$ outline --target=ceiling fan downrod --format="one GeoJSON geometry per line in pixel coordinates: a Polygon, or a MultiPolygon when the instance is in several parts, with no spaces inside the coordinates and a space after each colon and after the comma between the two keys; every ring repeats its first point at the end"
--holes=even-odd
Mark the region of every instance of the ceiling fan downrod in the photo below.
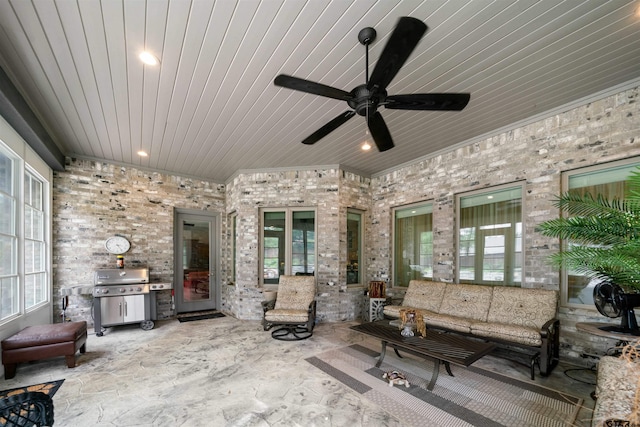
{"type": "Polygon", "coordinates": [[[358,35],[358,39],[361,44],[365,45],[366,49],[366,63],[365,74],[366,78],[365,85],[368,85],[369,81],[369,44],[373,42],[376,38],[377,34],[374,28],[370,27],[366,27],[361,30],[358,35]]]}

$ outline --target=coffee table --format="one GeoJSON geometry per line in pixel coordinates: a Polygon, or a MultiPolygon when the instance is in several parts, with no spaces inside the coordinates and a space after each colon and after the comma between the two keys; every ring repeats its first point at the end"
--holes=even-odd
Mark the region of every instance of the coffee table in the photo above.
{"type": "Polygon", "coordinates": [[[453,377],[450,367],[450,363],[467,367],[496,348],[495,344],[470,339],[459,335],[436,330],[428,329],[425,337],[416,336],[408,337],[402,336],[398,327],[390,325],[388,319],[374,322],[366,323],[349,327],[353,330],[381,340],[382,346],[380,357],[375,366],[380,367],[385,356],[387,345],[391,345],[399,356],[398,350],[433,360],[434,364],[433,373],[426,390],[433,390],[438,377],[440,364],[444,364],[448,374],[453,377]]]}

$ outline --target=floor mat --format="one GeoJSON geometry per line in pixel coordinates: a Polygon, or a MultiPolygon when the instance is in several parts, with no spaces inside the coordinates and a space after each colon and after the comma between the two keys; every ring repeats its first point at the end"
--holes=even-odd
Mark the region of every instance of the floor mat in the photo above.
{"type": "Polygon", "coordinates": [[[26,392],[42,392],[52,397],[57,391],[60,387],[64,381],[64,379],[58,380],[49,382],[31,385],[0,391],[0,398],[4,398],[10,396],[26,392]]]}
{"type": "Polygon", "coordinates": [[[179,323],[185,322],[202,320],[218,318],[226,316],[220,312],[213,312],[211,313],[204,313],[190,314],[192,315],[187,314],[183,314],[178,316],[179,323]]]}
{"type": "Polygon", "coordinates": [[[454,377],[448,376],[444,371],[440,374],[432,392],[426,389],[432,374],[432,361],[406,356],[399,358],[388,352],[380,368],[374,367],[380,352],[360,345],[353,345],[348,347],[332,350],[305,360],[389,412],[402,421],[405,426],[472,426],[495,427],[501,426],[558,427],[572,425],[582,404],[582,399],[544,387],[511,378],[471,366],[467,368],[452,366],[454,377]],[[395,370],[403,373],[409,381],[410,387],[400,386],[390,387],[382,374],[395,370]]]}

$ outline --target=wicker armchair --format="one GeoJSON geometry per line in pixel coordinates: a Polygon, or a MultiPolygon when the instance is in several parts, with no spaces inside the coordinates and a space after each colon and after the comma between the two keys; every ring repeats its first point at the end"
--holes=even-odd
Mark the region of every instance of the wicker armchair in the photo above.
{"type": "Polygon", "coordinates": [[[263,325],[265,331],[277,326],[271,333],[273,338],[281,340],[290,341],[306,339],[312,336],[312,332],[315,324],[316,311],[315,292],[316,294],[315,277],[311,276],[280,276],[276,300],[262,302],[264,314],[263,325]]]}
{"type": "Polygon", "coordinates": [[[23,392],[0,399],[0,420],[2,420],[4,426],[53,426],[54,422],[54,411],[52,398],[47,394],[40,392],[23,392]]]}

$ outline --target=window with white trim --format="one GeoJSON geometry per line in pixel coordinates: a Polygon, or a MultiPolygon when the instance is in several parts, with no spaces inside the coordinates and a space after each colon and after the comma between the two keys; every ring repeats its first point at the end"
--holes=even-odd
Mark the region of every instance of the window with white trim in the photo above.
{"type": "Polygon", "coordinates": [[[394,209],[394,226],[393,230],[394,240],[394,286],[407,287],[411,279],[424,279],[433,277],[433,251],[432,204],[427,203],[394,209]]]}
{"type": "Polygon", "coordinates": [[[47,303],[50,295],[48,265],[49,242],[47,237],[48,225],[48,182],[31,169],[23,160],[0,141],[0,322],[8,321],[34,308],[47,303]]]}
{"type": "Polygon", "coordinates": [[[354,210],[348,209],[347,214],[347,269],[346,273],[347,281],[347,285],[355,285],[362,284],[362,273],[364,269],[362,261],[363,251],[363,236],[364,238],[363,227],[362,212],[354,210]]]}
{"type": "Polygon", "coordinates": [[[262,208],[261,246],[260,261],[262,266],[261,273],[263,284],[278,284],[280,275],[314,275],[316,262],[316,230],[315,211],[307,208],[262,208]]]}
{"type": "MultiPolygon", "coordinates": [[[[626,181],[632,172],[640,165],[640,160],[636,158],[617,162],[569,171],[563,172],[562,177],[563,188],[570,192],[576,192],[580,194],[590,193],[595,198],[598,194],[610,200],[616,198],[624,200],[627,188],[626,181]]],[[[561,276],[561,302],[565,305],[594,309],[593,292],[597,280],[564,269],[561,276]]],[[[573,243],[565,241],[561,243],[565,249],[573,243]]]]}
{"type": "Polygon", "coordinates": [[[459,283],[470,283],[515,286],[520,286],[522,282],[523,256],[522,246],[523,242],[522,213],[522,185],[498,188],[457,196],[458,239],[457,264],[457,279],[459,283]]]}

